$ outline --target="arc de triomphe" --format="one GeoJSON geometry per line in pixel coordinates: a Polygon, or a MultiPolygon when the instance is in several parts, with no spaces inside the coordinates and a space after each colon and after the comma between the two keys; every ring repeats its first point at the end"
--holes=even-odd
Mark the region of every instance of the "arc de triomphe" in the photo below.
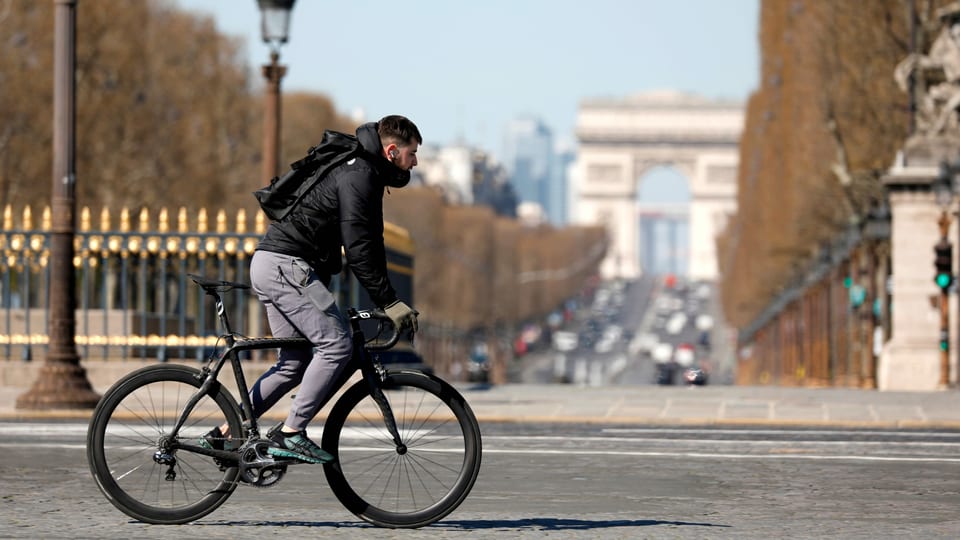
{"type": "Polygon", "coordinates": [[[743,122],[743,106],[739,102],[716,101],[678,92],[651,92],[620,99],[592,99],[581,102],[577,120],[578,156],[571,175],[570,204],[572,221],[581,224],[603,224],[609,229],[610,249],[601,268],[604,277],[637,277],[642,273],[639,218],[638,189],[644,175],[657,166],[672,166],[688,179],[690,189],[688,278],[714,281],[717,276],[715,238],[725,227],[728,216],[736,211],[738,148],[743,122]]]}

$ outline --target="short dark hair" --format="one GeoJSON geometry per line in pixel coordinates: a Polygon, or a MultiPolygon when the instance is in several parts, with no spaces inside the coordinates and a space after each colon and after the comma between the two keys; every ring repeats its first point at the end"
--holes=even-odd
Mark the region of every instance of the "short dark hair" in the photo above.
{"type": "Polygon", "coordinates": [[[378,133],[382,143],[385,145],[393,143],[399,146],[407,146],[415,141],[418,144],[422,144],[422,137],[416,125],[406,117],[398,115],[389,115],[382,118],[378,123],[378,133]]]}

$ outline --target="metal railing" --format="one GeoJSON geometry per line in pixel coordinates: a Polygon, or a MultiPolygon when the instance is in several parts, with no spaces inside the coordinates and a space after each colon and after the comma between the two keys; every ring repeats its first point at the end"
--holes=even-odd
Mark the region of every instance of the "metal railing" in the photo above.
{"type": "MultiPolygon", "coordinates": [[[[122,209],[115,225],[107,208],[101,211],[96,228],[89,208],[82,209],[74,243],[76,290],[76,345],[85,358],[202,358],[216,343],[217,330],[214,309],[201,290],[186,278],[189,272],[225,280],[246,281],[247,264],[266,225],[259,212],[250,231],[244,209],[239,210],[231,227],[224,210],[219,210],[211,224],[206,209],[199,210],[191,221],[185,208],[180,209],[174,222],[163,208],[152,222],[149,209],[139,209],[135,222],[129,209],[122,209]]],[[[0,245],[0,358],[28,360],[45,351],[48,341],[47,320],[51,218],[49,208],[44,209],[37,228],[30,207],[25,208],[17,224],[10,206],[4,209],[0,245]]],[[[266,327],[256,299],[238,292],[231,305],[231,317],[250,332],[259,333],[266,327]]]]}
{"type": "Polygon", "coordinates": [[[890,272],[888,235],[881,238],[865,237],[859,228],[852,227],[824,246],[819,257],[797,273],[793,282],[776,295],[752,322],[739,330],[737,383],[743,385],[876,387],[876,331],[881,331],[880,343],[890,338],[891,297],[884,287],[890,272]]]}

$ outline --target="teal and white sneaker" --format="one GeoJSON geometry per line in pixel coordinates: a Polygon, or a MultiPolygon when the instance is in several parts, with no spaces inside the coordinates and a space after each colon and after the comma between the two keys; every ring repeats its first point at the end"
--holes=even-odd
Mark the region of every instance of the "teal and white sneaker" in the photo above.
{"type": "Polygon", "coordinates": [[[334,457],[308,438],[306,430],[288,434],[281,431],[282,424],[271,429],[267,434],[267,438],[275,444],[267,449],[267,453],[274,456],[299,460],[307,463],[320,464],[330,463],[334,461],[334,457]]]}
{"type": "Polygon", "coordinates": [[[218,425],[205,434],[197,441],[200,446],[209,450],[217,450],[221,451],[225,449],[225,438],[218,425]]]}
{"type": "MultiPolygon", "coordinates": [[[[228,450],[235,450],[234,448],[228,447],[227,442],[230,438],[223,434],[218,426],[212,429],[201,437],[197,441],[200,446],[209,450],[215,450],[219,451],[228,450]]],[[[213,459],[215,463],[222,471],[231,465],[218,458],[214,457],[213,459]]]]}

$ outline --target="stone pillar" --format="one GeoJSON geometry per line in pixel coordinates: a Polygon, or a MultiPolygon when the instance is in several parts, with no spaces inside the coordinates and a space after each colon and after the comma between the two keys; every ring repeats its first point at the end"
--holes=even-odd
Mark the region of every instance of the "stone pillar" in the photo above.
{"type": "MultiPolygon", "coordinates": [[[[938,221],[942,210],[937,206],[931,186],[939,174],[939,160],[936,152],[911,159],[901,152],[883,182],[889,190],[891,213],[892,287],[893,305],[891,317],[892,337],[883,347],[877,368],[878,388],[884,390],[931,391],[937,389],[940,376],[940,353],[938,344],[940,321],[938,304],[930,299],[939,296],[939,291],[934,283],[934,246],[940,239],[938,221]]],[[[951,320],[956,320],[956,310],[951,310],[951,320]]]]}

